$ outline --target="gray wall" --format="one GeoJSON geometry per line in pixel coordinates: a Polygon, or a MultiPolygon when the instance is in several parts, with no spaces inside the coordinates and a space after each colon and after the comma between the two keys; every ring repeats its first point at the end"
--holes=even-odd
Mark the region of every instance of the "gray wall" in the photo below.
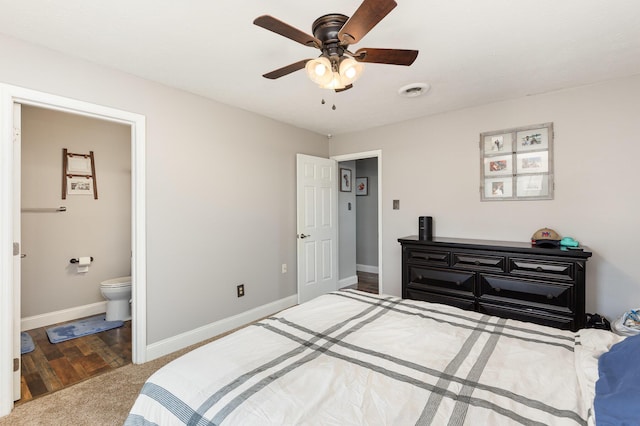
{"type": "MultiPolygon", "coordinates": [[[[637,267],[640,236],[638,173],[637,160],[640,156],[638,106],[640,95],[640,76],[585,87],[532,96],[450,112],[351,134],[335,135],[330,142],[332,156],[382,149],[383,201],[383,280],[385,293],[400,295],[401,275],[401,250],[396,238],[417,234],[417,217],[426,214],[434,216],[436,236],[489,239],[512,241],[529,241],[533,232],[542,227],[553,228],[564,236],[571,236],[590,247],[594,254],[587,264],[587,309],[615,318],[640,303],[640,275],[637,267]],[[479,133],[534,124],[553,122],[555,133],[554,159],[555,200],[479,202],[479,133]],[[400,210],[392,210],[393,199],[400,199],[400,210]]],[[[429,97],[407,100],[407,102],[430,102],[429,97]]]]}
{"type": "MultiPolygon", "coordinates": [[[[339,280],[347,280],[346,286],[351,284],[356,274],[356,222],[357,206],[355,192],[352,185],[352,190],[349,192],[338,191],[339,248],[339,280]],[[347,207],[351,203],[351,210],[347,207]]],[[[356,175],[356,161],[346,161],[339,163],[338,169],[344,168],[352,171],[352,181],[356,175]]]]}
{"type": "Polygon", "coordinates": [[[0,68],[0,82],[11,84],[146,115],[147,289],[147,339],[151,344],[292,295],[296,294],[296,203],[295,199],[296,153],[328,157],[328,144],[325,137],[179,90],[80,60],[0,35],[0,52],[6,60],[0,68]],[[236,286],[245,283],[246,295],[242,298],[236,298],[236,286]],[[287,274],[280,273],[283,262],[290,266],[287,274]]]}
{"type": "Polygon", "coordinates": [[[24,212],[21,216],[22,251],[28,255],[21,262],[22,272],[22,317],[28,317],[103,301],[98,287],[102,280],[131,274],[131,143],[131,131],[129,126],[35,107],[22,106],[22,208],[42,208],[67,207],[67,212],[61,213],[24,212]],[[98,197],[95,201],[92,195],[68,195],[65,201],[61,197],[62,148],[74,153],[94,153],[95,159],[98,197]],[[80,256],[94,256],[94,262],[87,273],[78,273],[76,266],[69,263],[70,259],[80,256]]]}
{"type": "Polygon", "coordinates": [[[378,158],[369,158],[356,161],[357,177],[368,177],[368,195],[356,197],[357,212],[356,241],[357,241],[356,248],[357,251],[356,258],[357,265],[361,265],[378,268],[378,158]]]}

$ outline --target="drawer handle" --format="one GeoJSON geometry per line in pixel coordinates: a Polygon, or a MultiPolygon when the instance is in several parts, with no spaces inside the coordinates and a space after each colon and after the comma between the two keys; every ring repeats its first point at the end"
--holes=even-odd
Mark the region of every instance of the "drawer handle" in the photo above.
{"type": "Polygon", "coordinates": [[[423,278],[423,276],[422,275],[418,275],[417,278],[418,280],[422,280],[423,278]]]}
{"type": "Polygon", "coordinates": [[[501,290],[501,288],[497,287],[494,288],[495,292],[500,292],[501,290]]]}
{"type": "Polygon", "coordinates": [[[474,263],[476,266],[479,265],[480,265],[480,261],[476,260],[474,263]]]}
{"type": "Polygon", "coordinates": [[[551,294],[548,294],[546,295],[547,299],[552,299],[555,297],[551,294]]]}
{"type": "Polygon", "coordinates": [[[545,270],[541,267],[539,265],[536,269],[537,272],[542,272],[545,270]]]}

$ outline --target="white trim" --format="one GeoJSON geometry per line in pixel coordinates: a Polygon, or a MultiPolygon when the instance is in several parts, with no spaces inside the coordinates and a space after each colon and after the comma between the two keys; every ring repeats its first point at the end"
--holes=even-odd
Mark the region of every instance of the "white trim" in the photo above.
{"type": "Polygon", "coordinates": [[[356,270],[358,271],[370,273],[379,273],[379,269],[378,266],[356,264],[356,270]]]}
{"type": "Polygon", "coordinates": [[[21,331],[25,331],[73,320],[99,314],[106,312],[106,301],[85,305],[52,312],[24,318],[21,319],[21,331]]]}
{"type": "Polygon", "coordinates": [[[13,145],[12,141],[13,113],[13,104],[18,103],[66,112],[131,125],[132,169],[132,315],[132,362],[141,363],[146,362],[146,277],[145,174],[146,119],[143,115],[10,85],[0,83],[0,417],[8,415],[13,407],[12,395],[13,381],[13,319],[14,311],[12,302],[14,293],[13,284],[12,248],[13,230],[13,145]]]}
{"type": "Polygon", "coordinates": [[[297,304],[297,295],[293,295],[250,310],[218,321],[149,345],[147,348],[147,360],[150,361],[197,343],[201,342],[229,331],[233,330],[297,304]]]}
{"type": "Polygon", "coordinates": [[[339,163],[341,162],[375,157],[378,161],[378,260],[379,264],[378,266],[379,282],[378,287],[379,295],[384,293],[382,270],[383,272],[383,211],[382,207],[383,195],[382,191],[383,183],[382,150],[374,150],[370,151],[332,156],[330,158],[335,160],[339,163]]]}
{"type": "Polygon", "coordinates": [[[358,279],[357,275],[355,275],[350,277],[344,278],[338,281],[338,288],[341,289],[358,283],[358,279]]]}

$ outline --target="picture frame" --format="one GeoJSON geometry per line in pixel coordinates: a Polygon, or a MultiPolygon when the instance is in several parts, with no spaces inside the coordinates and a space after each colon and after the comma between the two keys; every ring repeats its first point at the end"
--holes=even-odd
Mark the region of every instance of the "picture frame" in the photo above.
{"type": "Polygon", "coordinates": [[[349,169],[344,168],[340,168],[340,191],[343,192],[351,192],[352,190],[352,171],[349,169]]]}
{"type": "Polygon", "coordinates": [[[368,194],[368,177],[356,177],[355,184],[355,192],[356,196],[367,196],[368,194]]]}
{"type": "Polygon", "coordinates": [[[91,175],[92,173],[91,162],[90,157],[86,156],[69,156],[67,166],[67,172],[72,174],[76,174],[91,175]]]}
{"type": "Polygon", "coordinates": [[[509,153],[513,152],[513,134],[509,133],[504,134],[485,136],[484,141],[484,151],[488,153],[509,153]]]}
{"type": "Polygon", "coordinates": [[[533,197],[538,198],[547,197],[549,194],[549,175],[540,174],[538,175],[522,175],[516,177],[516,186],[518,194],[522,197],[533,197]]]}
{"type": "Polygon", "coordinates": [[[533,173],[544,173],[548,172],[548,151],[536,151],[532,152],[520,153],[516,155],[516,170],[518,174],[533,173]]]}
{"type": "Polygon", "coordinates": [[[509,198],[513,196],[513,176],[505,176],[503,177],[485,179],[484,185],[485,197],[491,199],[498,199],[509,198]]]}
{"type": "Polygon", "coordinates": [[[72,177],[67,179],[67,194],[72,195],[94,195],[93,185],[93,181],[90,176],[85,177],[72,177]]]}
{"type": "Polygon", "coordinates": [[[485,176],[505,175],[509,175],[513,174],[513,156],[510,154],[500,156],[486,157],[484,163],[484,168],[485,176]]]}
{"type": "Polygon", "coordinates": [[[554,180],[553,167],[553,122],[480,133],[480,201],[531,200],[546,200],[553,199],[554,180]]]}
{"type": "Polygon", "coordinates": [[[549,146],[549,137],[548,128],[545,127],[535,128],[536,129],[517,131],[516,138],[517,143],[516,146],[518,152],[536,150],[546,150],[549,146]]]}

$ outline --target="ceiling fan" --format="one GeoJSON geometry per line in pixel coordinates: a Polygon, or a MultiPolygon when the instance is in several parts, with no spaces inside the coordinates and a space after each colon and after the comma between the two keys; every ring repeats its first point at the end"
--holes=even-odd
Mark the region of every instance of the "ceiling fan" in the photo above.
{"type": "Polygon", "coordinates": [[[362,48],[353,53],[348,50],[349,45],[359,42],[366,34],[398,5],[394,0],[365,0],[351,17],[335,13],[325,15],[315,20],[312,26],[313,36],[289,25],[269,15],[260,16],[254,20],[254,24],[307,46],[319,49],[321,53],[318,58],[305,59],[267,73],[262,76],[269,79],[276,79],[305,68],[310,79],[323,88],[332,89],[338,92],[351,88],[354,81],[361,75],[363,68],[362,63],[374,63],[409,66],[414,62],[418,54],[418,50],[362,48]]]}

